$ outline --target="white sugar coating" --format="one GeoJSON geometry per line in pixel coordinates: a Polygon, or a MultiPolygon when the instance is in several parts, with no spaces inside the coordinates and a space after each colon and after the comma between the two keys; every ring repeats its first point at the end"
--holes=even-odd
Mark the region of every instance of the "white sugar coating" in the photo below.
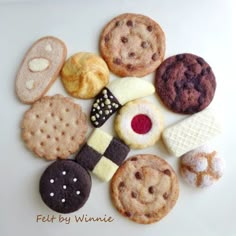
{"type": "Polygon", "coordinates": [[[188,171],[190,170],[185,169],[181,171],[181,173],[184,178],[190,185],[195,186],[196,186],[197,176],[195,173],[188,171]]]}
{"type": "Polygon", "coordinates": [[[63,171],[62,174],[65,175],[66,175],[66,171],[63,171]]]}
{"type": "Polygon", "coordinates": [[[77,192],[76,190],[76,194],[79,195],[80,193],[79,189],[77,192]]]}
{"type": "Polygon", "coordinates": [[[54,183],[54,179],[50,179],[50,183],[54,183]]]}
{"type": "Polygon", "coordinates": [[[217,152],[212,149],[208,147],[204,146],[196,149],[187,153],[187,154],[183,155],[181,159],[181,173],[185,180],[192,185],[192,177],[190,173],[194,174],[196,177],[197,182],[195,184],[196,187],[198,187],[202,188],[210,186],[215,182],[223,175],[224,167],[224,160],[218,156],[217,152]]]}
{"type": "Polygon", "coordinates": [[[199,172],[207,170],[208,166],[208,162],[207,159],[203,156],[199,156],[193,155],[190,153],[185,155],[184,155],[182,159],[182,164],[183,164],[192,168],[194,171],[199,172]]]}
{"type": "Polygon", "coordinates": [[[211,165],[212,171],[219,176],[222,176],[224,171],[225,165],[224,161],[222,161],[224,160],[218,157],[216,155],[213,159],[212,157],[211,165]]]}
{"type": "Polygon", "coordinates": [[[203,175],[202,180],[199,186],[201,188],[203,188],[211,186],[215,181],[215,180],[212,176],[208,175],[203,175]]]}
{"type": "Polygon", "coordinates": [[[77,182],[77,178],[73,178],[73,182],[77,182]]]}
{"type": "Polygon", "coordinates": [[[51,191],[50,196],[53,197],[54,195],[53,191],[52,193],[51,191]]]}

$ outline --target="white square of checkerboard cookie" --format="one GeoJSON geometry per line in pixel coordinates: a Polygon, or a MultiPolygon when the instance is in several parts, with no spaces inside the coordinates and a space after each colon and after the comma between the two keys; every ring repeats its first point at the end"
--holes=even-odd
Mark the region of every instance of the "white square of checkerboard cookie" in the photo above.
{"type": "Polygon", "coordinates": [[[113,137],[100,129],[95,129],[94,131],[89,138],[87,142],[88,145],[95,150],[100,153],[103,154],[109,145],[113,137]]]}
{"type": "Polygon", "coordinates": [[[108,182],[113,176],[116,171],[119,167],[119,166],[112,161],[107,158],[103,156],[102,156],[98,163],[96,165],[92,172],[94,174],[103,181],[104,181],[108,182]]]}

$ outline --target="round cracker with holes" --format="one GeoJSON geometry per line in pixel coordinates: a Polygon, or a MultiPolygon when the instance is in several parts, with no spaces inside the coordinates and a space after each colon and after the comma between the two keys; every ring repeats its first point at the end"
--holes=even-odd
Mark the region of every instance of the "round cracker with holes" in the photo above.
{"type": "Polygon", "coordinates": [[[165,36],[163,31],[159,25],[155,21],[148,17],[140,14],[135,14],[127,13],[118,16],[111,20],[105,27],[101,35],[100,42],[100,50],[102,56],[107,63],[111,71],[116,74],[123,77],[128,76],[133,76],[142,77],[154,71],[160,64],[163,60],[165,52],[165,36]]]}
{"type": "Polygon", "coordinates": [[[58,158],[65,159],[75,152],[79,149],[80,144],[84,142],[87,130],[87,119],[80,106],[74,103],[72,99],[64,97],[60,95],[55,95],[53,96],[47,96],[42,98],[32,105],[32,106],[24,115],[21,126],[22,130],[22,137],[26,144],[26,146],[38,156],[50,160],[54,160],[58,158]]]}
{"type": "Polygon", "coordinates": [[[149,224],[161,220],[174,206],[178,198],[179,190],[177,177],[174,171],[166,161],[154,155],[146,154],[138,155],[130,158],[121,165],[113,177],[111,183],[111,197],[114,205],[121,214],[131,220],[141,224],[149,224]]]}

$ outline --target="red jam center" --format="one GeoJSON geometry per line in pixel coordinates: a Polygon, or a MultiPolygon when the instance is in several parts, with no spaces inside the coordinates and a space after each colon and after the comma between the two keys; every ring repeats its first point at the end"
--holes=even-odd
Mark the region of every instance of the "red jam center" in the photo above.
{"type": "Polygon", "coordinates": [[[149,132],[152,126],[152,123],[150,119],[147,115],[141,114],[134,116],[131,122],[131,126],[134,132],[138,133],[139,134],[145,134],[149,132]]]}

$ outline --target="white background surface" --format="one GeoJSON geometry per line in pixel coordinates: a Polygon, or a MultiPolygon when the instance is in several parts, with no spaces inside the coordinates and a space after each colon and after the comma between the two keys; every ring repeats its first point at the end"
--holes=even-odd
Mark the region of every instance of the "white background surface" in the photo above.
{"type": "MultiPolygon", "coordinates": [[[[37,1],[0,2],[0,140],[0,232],[0,236],[21,235],[106,235],[156,235],[167,236],[171,235],[236,236],[236,191],[235,182],[236,178],[235,135],[235,95],[236,79],[234,74],[232,38],[233,21],[232,17],[233,11],[232,1],[214,0],[201,0],[197,1],[181,0],[177,1],[171,0],[160,1],[156,0],[120,0],[114,1],[104,0],[96,1],[79,1],[37,1]],[[166,35],[166,57],[183,52],[191,52],[203,57],[211,66],[216,75],[217,85],[216,95],[210,107],[222,121],[224,131],[221,136],[217,137],[212,143],[226,162],[226,171],[222,179],[214,186],[208,189],[200,190],[189,187],[180,179],[180,194],[178,202],[172,211],[160,222],[150,225],[141,225],[134,223],[119,215],[112,205],[109,199],[109,184],[101,182],[94,177],[90,198],[84,207],[77,212],[65,216],[72,218],[70,224],[60,223],[57,220],[53,223],[37,223],[36,218],[39,214],[60,217],[45,206],[38,193],[38,183],[42,172],[49,163],[44,160],[37,158],[25,148],[20,136],[20,123],[23,113],[30,107],[19,102],[14,93],[14,83],[17,70],[26,51],[35,40],[46,35],[53,35],[59,37],[66,43],[68,50],[68,56],[80,51],[88,51],[98,53],[98,44],[100,33],[105,24],[114,17],[125,12],[141,13],[154,19],[161,25],[166,35]],[[85,215],[96,217],[111,216],[115,220],[111,223],[76,223],[73,219],[74,215],[79,216],[85,215]]],[[[178,173],[178,159],[168,155],[161,142],[151,148],[132,152],[131,155],[135,153],[152,153],[162,156],[171,164],[178,173]]],[[[155,95],[149,99],[154,101],[163,113],[167,126],[185,117],[174,114],[166,110],[159,102],[155,95]]],[[[47,94],[51,95],[58,93],[66,95],[59,78],[47,94]]],[[[92,100],[87,101],[75,100],[83,107],[85,112],[89,112],[92,100]]],[[[111,118],[104,127],[107,132],[113,133],[111,118]]],[[[154,75],[146,76],[146,80],[153,81],[154,75]]],[[[117,78],[111,73],[111,80],[117,78]]]]}

